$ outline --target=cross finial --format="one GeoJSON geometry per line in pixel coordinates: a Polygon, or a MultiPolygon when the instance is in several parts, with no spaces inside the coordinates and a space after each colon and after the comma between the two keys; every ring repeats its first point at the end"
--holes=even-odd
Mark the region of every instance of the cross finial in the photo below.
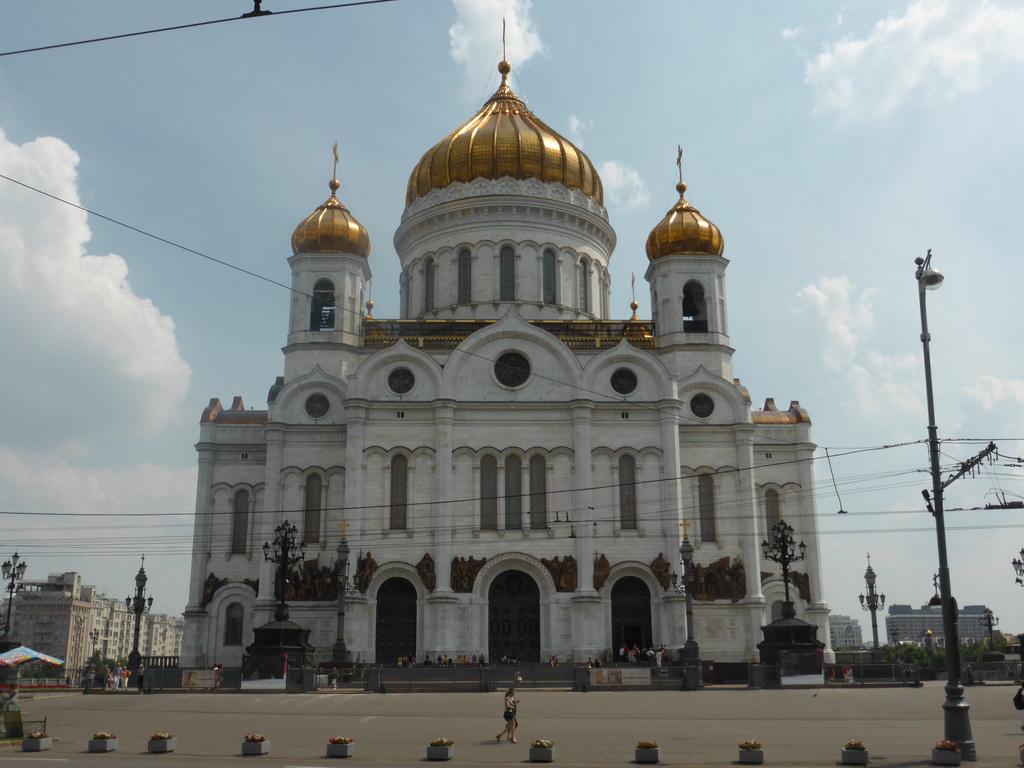
{"type": "Polygon", "coordinates": [[[868,566],[870,569],[871,565],[871,556],[869,551],[867,554],[867,560],[868,566]]]}
{"type": "Polygon", "coordinates": [[[679,173],[679,180],[681,184],[683,182],[682,161],[683,151],[680,145],[677,145],[677,156],[676,163],[679,173]]]}
{"type": "Polygon", "coordinates": [[[337,168],[339,160],[338,145],[336,141],[333,146],[333,153],[334,163],[333,172],[333,176],[336,180],[337,174],[337,168]]]}
{"type": "Polygon", "coordinates": [[[690,526],[690,522],[685,519],[679,525],[683,530],[683,538],[688,540],[688,527],[690,526]]]}
{"type": "Polygon", "coordinates": [[[351,525],[344,518],[338,527],[342,529],[341,540],[347,540],[347,529],[351,525]]]}
{"type": "Polygon", "coordinates": [[[503,16],[502,22],[503,26],[502,35],[502,40],[503,52],[502,59],[507,61],[506,38],[506,20],[503,16]]]}

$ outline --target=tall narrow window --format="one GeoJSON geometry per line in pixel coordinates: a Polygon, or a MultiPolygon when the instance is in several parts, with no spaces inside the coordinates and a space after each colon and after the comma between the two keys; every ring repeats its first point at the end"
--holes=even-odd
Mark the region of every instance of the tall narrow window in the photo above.
{"type": "Polygon", "coordinates": [[[556,257],[554,251],[550,250],[544,250],[542,258],[543,303],[552,305],[557,303],[556,282],[556,257]]]}
{"type": "Polygon", "coordinates": [[[588,264],[587,259],[581,259],[579,263],[579,309],[585,312],[590,312],[590,306],[588,264]]]}
{"type": "Polygon", "coordinates": [[[407,526],[408,478],[408,459],[403,455],[397,455],[392,459],[391,468],[390,530],[404,530],[407,526]]]}
{"type": "Polygon", "coordinates": [[[458,303],[463,304],[472,302],[472,258],[469,249],[464,249],[459,252],[458,259],[458,303]]]}
{"type": "Polygon", "coordinates": [[[522,530],[522,464],[521,459],[515,456],[510,456],[505,463],[505,529],[510,530],[522,530]]]}
{"type": "Polygon", "coordinates": [[[309,330],[314,331],[329,331],[334,330],[335,314],[335,296],[333,283],[329,280],[318,280],[314,285],[309,330]]]}
{"type": "Polygon", "coordinates": [[[530,528],[534,530],[543,530],[547,528],[546,470],[546,460],[541,456],[535,456],[530,459],[529,466],[530,498],[530,528]]]}
{"type": "Polygon", "coordinates": [[[698,477],[698,488],[700,523],[700,536],[702,542],[717,542],[717,535],[714,494],[713,476],[705,474],[698,477]]]}
{"type": "Polygon", "coordinates": [[[501,247],[499,258],[500,262],[500,300],[505,301],[511,301],[516,299],[515,252],[510,246],[501,247]]]}
{"type": "Polygon", "coordinates": [[[770,489],[765,492],[764,500],[765,508],[766,530],[769,536],[773,526],[779,522],[781,518],[779,493],[775,489],[770,489]]]}
{"type": "Polygon", "coordinates": [[[656,333],[657,330],[658,320],[658,299],[656,291],[652,291],[651,310],[651,315],[652,324],[656,333]]]}
{"type": "Polygon", "coordinates": [[[619,491],[620,513],[620,528],[625,529],[637,529],[636,483],[636,467],[634,457],[626,455],[619,457],[619,491]]]}
{"type": "Polygon", "coordinates": [[[307,478],[305,486],[304,523],[303,532],[303,539],[310,544],[320,542],[321,513],[322,505],[322,478],[317,474],[312,474],[307,478]]]}
{"type": "Polygon", "coordinates": [[[433,259],[428,259],[424,267],[424,306],[423,311],[426,312],[432,311],[435,307],[435,263],[433,259]]]}
{"type": "Polygon", "coordinates": [[[708,319],[706,309],[704,287],[693,280],[684,285],[682,306],[683,316],[683,332],[708,332],[708,319]]]}
{"type": "Polygon", "coordinates": [[[239,603],[231,603],[226,609],[225,613],[224,634],[223,645],[241,645],[243,638],[243,625],[244,611],[243,606],[239,603]]]}
{"type": "Polygon", "coordinates": [[[244,490],[240,490],[235,493],[233,505],[232,523],[231,554],[245,554],[247,550],[249,511],[249,492],[244,490]]]}
{"type": "Polygon", "coordinates": [[[402,276],[400,283],[400,288],[401,312],[402,318],[408,318],[410,315],[410,292],[409,277],[406,271],[402,276]]]}
{"type": "Polygon", "coordinates": [[[486,456],[481,459],[480,468],[480,529],[485,530],[497,530],[497,460],[492,456],[486,456]]]}

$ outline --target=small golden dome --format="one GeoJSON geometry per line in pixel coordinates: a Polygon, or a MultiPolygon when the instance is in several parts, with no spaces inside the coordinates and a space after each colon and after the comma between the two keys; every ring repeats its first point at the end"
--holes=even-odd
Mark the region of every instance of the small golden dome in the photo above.
{"type": "Polygon", "coordinates": [[[512,65],[503,60],[498,67],[502,80],[500,87],[473,118],[425,153],[410,176],[407,193],[406,205],[436,189],[442,189],[455,182],[467,183],[479,178],[494,180],[504,177],[511,177],[519,180],[536,179],[546,183],[559,183],[572,190],[577,190],[603,205],[603,187],[594,165],[584,153],[537,118],[506,83],[512,65]]]}
{"type": "Polygon", "coordinates": [[[669,210],[664,219],[651,231],[646,244],[647,257],[652,261],[666,256],[694,254],[709,255],[722,255],[724,251],[724,241],[719,228],[706,219],[691,205],[685,200],[684,196],[687,186],[681,181],[676,187],[680,197],[675,206],[669,210]]]}
{"type": "Polygon", "coordinates": [[[336,178],[330,181],[331,197],[295,228],[291,240],[293,254],[308,253],[345,253],[368,258],[370,251],[370,241],[368,233],[336,196],[336,192],[340,185],[336,178]]]}

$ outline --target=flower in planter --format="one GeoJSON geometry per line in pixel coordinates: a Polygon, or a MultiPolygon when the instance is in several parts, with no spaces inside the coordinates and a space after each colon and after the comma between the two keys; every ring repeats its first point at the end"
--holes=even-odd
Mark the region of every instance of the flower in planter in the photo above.
{"type": "Polygon", "coordinates": [[[117,739],[116,735],[106,732],[96,732],[90,737],[94,740],[108,740],[117,739]]]}
{"type": "Polygon", "coordinates": [[[353,743],[353,739],[344,737],[334,737],[330,738],[328,743],[333,744],[349,744],[353,743]]]}
{"type": "Polygon", "coordinates": [[[637,749],[657,749],[659,745],[655,742],[647,740],[643,740],[637,743],[637,749]]]}
{"type": "Polygon", "coordinates": [[[550,749],[554,747],[554,742],[550,740],[540,739],[535,739],[530,745],[531,748],[550,749]]]}
{"type": "Polygon", "coordinates": [[[437,738],[430,742],[429,746],[436,747],[449,747],[454,745],[454,741],[447,738],[441,737],[437,738]]]}
{"type": "Polygon", "coordinates": [[[167,733],[155,733],[150,736],[150,741],[166,741],[170,740],[174,738],[173,734],[167,733]]]}
{"type": "Polygon", "coordinates": [[[949,740],[938,741],[934,747],[935,750],[956,752],[960,751],[959,745],[955,741],[949,740]]]}
{"type": "Polygon", "coordinates": [[[251,734],[247,734],[244,738],[244,741],[248,743],[258,743],[266,741],[266,739],[264,735],[260,733],[255,733],[251,734]]]}
{"type": "Polygon", "coordinates": [[[25,733],[23,738],[32,739],[42,739],[50,737],[46,732],[40,731],[36,731],[34,732],[29,732],[25,733]]]}
{"type": "Polygon", "coordinates": [[[744,750],[761,750],[762,748],[761,743],[756,740],[745,740],[738,743],[739,749],[744,750]]]}
{"type": "Polygon", "coordinates": [[[864,746],[863,742],[856,740],[850,740],[845,743],[843,749],[849,751],[865,751],[866,747],[864,746]]]}

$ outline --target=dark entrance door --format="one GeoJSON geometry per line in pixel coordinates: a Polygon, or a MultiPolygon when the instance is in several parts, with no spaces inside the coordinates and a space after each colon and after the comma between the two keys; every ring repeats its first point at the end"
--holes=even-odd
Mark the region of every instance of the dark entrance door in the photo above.
{"type": "Polygon", "coordinates": [[[612,638],[617,648],[624,644],[630,650],[634,645],[640,648],[650,648],[652,641],[650,594],[649,589],[643,581],[636,577],[627,576],[620,579],[613,585],[611,593],[612,609],[612,638]]]}
{"type": "Polygon", "coordinates": [[[489,607],[489,637],[488,660],[497,661],[503,656],[515,657],[522,662],[540,662],[540,624],[539,589],[532,577],[520,571],[511,570],[501,573],[492,583],[488,591],[489,607]]]}
{"type": "Polygon", "coordinates": [[[404,578],[397,577],[386,580],[377,592],[375,662],[385,664],[395,664],[398,658],[416,653],[416,591],[410,582],[404,578]]]}

